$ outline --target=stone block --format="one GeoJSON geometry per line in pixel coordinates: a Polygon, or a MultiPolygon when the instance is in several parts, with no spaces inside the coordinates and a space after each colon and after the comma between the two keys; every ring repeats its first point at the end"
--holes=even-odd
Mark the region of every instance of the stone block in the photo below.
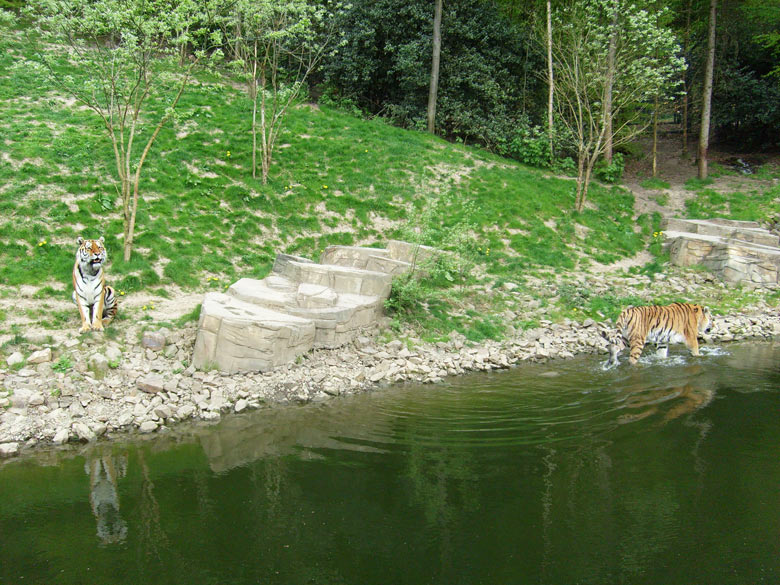
{"type": "Polygon", "coordinates": [[[264,371],[291,361],[312,348],[315,334],[315,326],[313,321],[269,309],[243,301],[233,296],[220,293],[207,293],[202,306],[200,323],[193,354],[193,364],[198,368],[214,366],[225,372],[233,373],[241,371],[264,371]]]}
{"type": "Polygon", "coordinates": [[[667,223],[666,242],[672,263],[681,266],[702,265],[708,268],[725,282],[734,283],[743,282],[759,286],[776,286],[780,283],[778,279],[780,272],[780,250],[777,236],[762,229],[754,222],[741,222],[730,220],[691,220],[669,219],[667,223]]]}
{"type": "Polygon", "coordinates": [[[284,266],[285,272],[281,275],[294,282],[319,285],[331,288],[338,293],[354,294],[387,298],[389,296],[392,279],[390,275],[383,273],[342,266],[301,263],[291,261],[284,266]]]}
{"type": "Polygon", "coordinates": [[[327,265],[337,265],[363,269],[367,269],[367,263],[372,256],[389,257],[389,251],[385,249],[350,246],[328,246],[321,255],[320,260],[320,264],[327,265]]]}

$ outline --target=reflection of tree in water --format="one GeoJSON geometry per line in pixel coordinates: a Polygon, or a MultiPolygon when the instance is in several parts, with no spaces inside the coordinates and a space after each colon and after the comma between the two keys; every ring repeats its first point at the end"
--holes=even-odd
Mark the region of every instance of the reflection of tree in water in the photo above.
{"type": "Polygon", "coordinates": [[[479,481],[472,454],[464,449],[441,447],[432,447],[414,443],[409,453],[408,477],[412,480],[413,500],[422,507],[428,524],[434,527],[435,538],[440,542],[440,566],[442,578],[451,575],[454,569],[453,558],[453,536],[463,528],[456,525],[458,520],[464,517],[463,512],[477,510],[479,506],[479,481]]]}
{"type": "Polygon", "coordinates": [[[143,448],[138,446],[137,454],[142,476],[141,492],[139,501],[141,528],[139,536],[140,546],[139,550],[145,553],[147,557],[154,557],[158,560],[169,564],[170,559],[163,556],[168,554],[171,549],[168,538],[161,525],[159,505],[154,493],[155,486],[151,479],[143,448]]]}
{"type": "Polygon", "coordinates": [[[120,503],[117,488],[118,479],[126,475],[127,467],[127,458],[126,454],[118,455],[106,454],[89,458],[85,464],[85,472],[90,476],[90,502],[92,510],[97,522],[97,535],[103,544],[112,544],[124,542],[127,535],[127,524],[121,516],[120,511],[120,503]]]}

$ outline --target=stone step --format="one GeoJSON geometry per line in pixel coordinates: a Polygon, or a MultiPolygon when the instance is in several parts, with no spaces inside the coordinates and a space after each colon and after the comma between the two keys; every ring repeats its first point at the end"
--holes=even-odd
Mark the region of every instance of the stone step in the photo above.
{"type": "Polygon", "coordinates": [[[227,289],[229,294],[243,301],[310,320],[314,322],[316,329],[313,348],[332,348],[341,346],[354,340],[358,335],[375,326],[382,315],[384,297],[339,293],[330,288],[322,285],[306,283],[297,284],[276,274],[262,280],[242,278],[227,289]]]}
{"type": "Polygon", "coordinates": [[[339,294],[344,293],[385,298],[389,297],[392,280],[391,274],[344,266],[315,264],[310,262],[306,263],[290,260],[277,269],[276,264],[273,272],[296,283],[302,283],[315,284],[331,288],[339,294]]]}
{"type": "Polygon", "coordinates": [[[398,260],[412,264],[417,264],[434,256],[442,252],[432,247],[395,240],[388,241],[387,249],[391,259],[398,260]]]}
{"type": "Polygon", "coordinates": [[[393,276],[411,270],[410,261],[419,262],[437,252],[431,248],[394,241],[386,249],[339,246],[328,247],[322,255],[320,264],[299,256],[278,253],[271,273],[263,280],[243,278],[229,287],[228,294],[208,293],[204,299],[192,364],[201,369],[214,366],[229,373],[248,370],[263,371],[291,361],[312,348],[333,348],[347,344],[368,329],[375,327],[382,317],[384,302],[389,296],[393,276]]]}
{"type": "Polygon", "coordinates": [[[750,242],[767,246],[780,246],[780,237],[764,229],[756,222],[719,219],[707,220],[689,220],[674,218],[670,218],[665,221],[664,231],[671,232],[716,236],[750,242]]]}
{"type": "Polygon", "coordinates": [[[334,245],[325,249],[320,258],[320,264],[327,265],[336,265],[356,268],[389,274],[393,276],[402,274],[410,270],[412,266],[409,262],[391,258],[389,249],[385,249],[349,246],[342,246],[334,245]]]}
{"type": "Polygon", "coordinates": [[[780,282],[780,249],[777,236],[760,228],[756,222],[740,222],[732,220],[687,220],[671,219],[666,222],[665,240],[664,244],[670,255],[670,259],[673,264],[683,266],[701,265],[708,268],[724,281],[730,283],[745,283],[758,286],[777,286],[780,282]]]}
{"type": "Polygon", "coordinates": [[[215,366],[222,371],[233,373],[244,371],[265,371],[294,360],[313,348],[316,330],[314,321],[262,307],[223,293],[210,292],[206,294],[203,302],[192,362],[196,368],[205,369],[215,366]]]}

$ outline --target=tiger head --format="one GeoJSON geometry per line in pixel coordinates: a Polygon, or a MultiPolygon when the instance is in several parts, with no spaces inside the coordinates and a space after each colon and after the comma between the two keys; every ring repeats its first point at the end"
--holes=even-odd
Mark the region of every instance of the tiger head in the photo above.
{"type": "Polygon", "coordinates": [[[97,273],[107,258],[107,252],[104,243],[104,237],[101,236],[99,239],[84,239],[80,236],[78,239],[79,246],[76,255],[76,262],[83,268],[88,268],[92,274],[97,273]]]}
{"type": "Polygon", "coordinates": [[[694,305],[693,308],[697,321],[698,334],[704,334],[709,332],[712,327],[712,316],[709,308],[701,305],[694,305]]]}

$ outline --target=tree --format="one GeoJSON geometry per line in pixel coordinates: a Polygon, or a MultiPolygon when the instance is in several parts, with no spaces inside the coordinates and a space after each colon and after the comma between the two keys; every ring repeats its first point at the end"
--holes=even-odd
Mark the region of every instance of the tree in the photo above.
{"type": "Polygon", "coordinates": [[[711,104],[715,55],[715,43],[717,0],[710,0],[707,56],[702,95],[702,103],[701,122],[698,149],[698,179],[706,179],[708,172],[707,163],[711,115],[711,104]]]}
{"type": "Polygon", "coordinates": [[[573,137],[578,169],[575,202],[577,212],[583,210],[594,165],[604,150],[607,131],[614,147],[630,140],[646,129],[651,120],[646,108],[656,95],[669,91],[685,66],[671,30],[657,25],[657,17],[645,10],[626,5],[622,0],[593,0],[559,11],[553,30],[553,56],[556,73],[555,95],[560,119],[567,127],[573,137]],[[605,98],[611,87],[612,101],[610,113],[606,113],[605,98]],[[610,55],[610,37],[615,34],[614,57],[610,55]],[[612,121],[611,130],[607,122],[610,116],[612,121]]]}
{"type": "Polygon", "coordinates": [[[142,171],[160,130],[174,117],[176,107],[191,78],[194,68],[205,59],[219,59],[219,51],[196,50],[182,71],[178,64],[182,45],[195,40],[203,47],[221,42],[206,28],[213,6],[210,2],[175,2],[163,0],[39,0],[28,5],[27,15],[33,18],[43,39],[35,40],[39,59],[48,73],[48,80],[94,112],[100,119],[112,146],[121,199],[124,223],[123,258],[128,262],[132,253],[142,171]],[[58,58],[66,58],[80,73],[76,76],[60,74],[56,64],[58,58]],[[58,53],[48,52],[40,40],[59,44],[58,53]]]}
{"type": "Polygon", "coordinates": [[[442,0],[435,0],[435,4],[433,28],[433,44],[432,63],[427,115],[427,128],[428,132],[433,133],[435,129],[435,121],[436,105],[439,76],[439,68],[441,49],[441,30],[442,8],[442,0]]]}
{"type": "Polygon", "coordinates": [[[333,28],[328,24],[331,14],[323,4],[318,6],[303,0],[238,0],[231,8],[226,31],[229,36],[234,58],[232,64],[243,73],[246,79],[248,95],[252,103],[252,166],[253,178],[257,173],[257,151],[258,133],[260,140],[260,164],[263,184],[267,183],[275,146],[289,108],[299,97],[307,79],[323,56],[333,37],[333,28]]]}
{"type": "Polygon", "coordinates": [[[552,45],[552,15],[551,0],[546,0],[546,36],[547,58],[548,90],[547,119],[550,161],[554,161],[554,75],[552,45]]]}

